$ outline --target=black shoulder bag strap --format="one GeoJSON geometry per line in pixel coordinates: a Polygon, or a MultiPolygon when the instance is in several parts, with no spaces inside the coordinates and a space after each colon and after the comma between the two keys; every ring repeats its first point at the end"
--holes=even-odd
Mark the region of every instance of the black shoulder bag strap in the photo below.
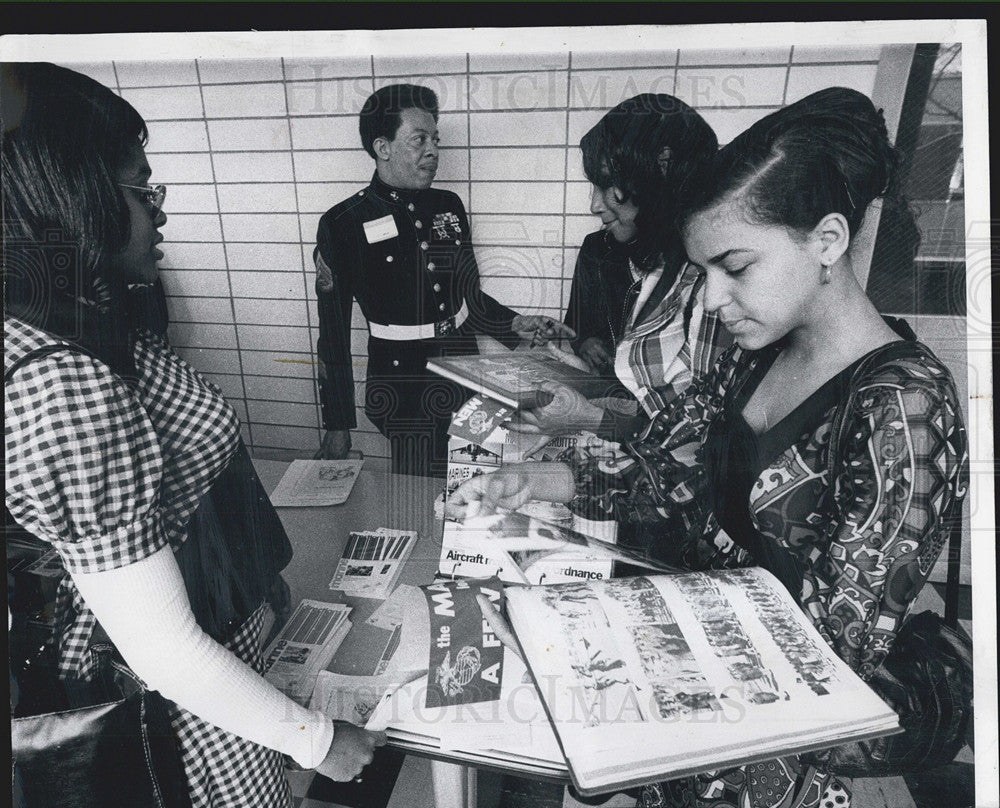
{"type": "Polygon", "coordinates": [[[66,342],[59,342],[46,345],[30,350],[13,362],[4,372],[4,380],[5,384],[9,383],[14,373],[22,367],[35,359],[64,351],[84,355],[95,358],[90,352],[78,345],[66,342]]]}

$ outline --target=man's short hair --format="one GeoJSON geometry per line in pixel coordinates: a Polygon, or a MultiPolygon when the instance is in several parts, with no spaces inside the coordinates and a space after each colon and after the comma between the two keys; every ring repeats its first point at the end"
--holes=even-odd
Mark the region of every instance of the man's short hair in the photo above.
{"type": "Polygon", "coordinates": [[[359,127],[362,145],[372,157],[376,157],[373,146],[374,141],[382,136],[390,141],[394,139],[401,123],[401,114],[403,110],[411,108],[421,109],[431,114],[436,122],[439,114],[437,97],[434,91],[426,87],[409,84],[397,84],[380,88],[367,99],[361,111],[359,127]]]}

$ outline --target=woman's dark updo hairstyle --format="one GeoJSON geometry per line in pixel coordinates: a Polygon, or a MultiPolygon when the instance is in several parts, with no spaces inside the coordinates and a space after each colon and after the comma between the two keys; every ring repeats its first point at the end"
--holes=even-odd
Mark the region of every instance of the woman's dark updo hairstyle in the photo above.
{"type": "Polygon", "coordinates": [[[671,95],[646,93],[627,99],[611,110],[580,139],[584,171],[589,181],[603,190],[614,185],[630,203],[638,207],[636,222],[638,234],[634,257],[648,265],[676,239],[677,193],[690,174],[709,160],[715,154],[718,144],[714,131],[694,109],[671,95]]]}
{"type": "Polygon", "coordinates": [[[889,140],[883,116],[867,96],[850,88],[834,87],[818,91],[761,119],[720,150],[714,160],[692,176],[683,190],[683,222],[731,196],[738,198],[749,220],[760,224],[780,225],[801,234],[809,233],[828,213],[840,213],[846,218],[852,239],[861,226],[869,204],[878,197],[905,205],[898,196],[898,155],[889,140]]]}
{"type": "Polygon", "coordinates": [[[79,73],[44,62],[3,65],[4,129],[2,146],[3,268],[6,313],[87,348],[120,372],[132,371],[126,308],[127,282],[115,259],[127,245],[130,233],[129,209],[116,177],[135,148],[144,146],[149,135],[143,119],[131,105],[103,85],[79,73]]]}

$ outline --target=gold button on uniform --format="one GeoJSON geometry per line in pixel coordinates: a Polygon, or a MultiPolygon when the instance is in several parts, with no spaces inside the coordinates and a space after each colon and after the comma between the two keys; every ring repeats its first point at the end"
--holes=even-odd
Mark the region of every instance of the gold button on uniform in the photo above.
{"type": "Polygon", "coordinates": [[[421,220],[415,220],[415,226],[418,228],[422,228],[422,224],[421,220]]]}
{"type": "Polygon", "coordinates": [[[439,305],[439,310],[444,311],[446,308],[446,304],[442,303],[440,304],[439,305]]]}
{"type": "Polygon", "coordinates": [[[407,206],[408,210],[412,212],[413,211],[415,210],[415,206],[413,203],[409,203],[407,206]]]}
{"type": "Polygon", "coordinates": [[[394,360],[393,359],[392,364],[394,367],[398,367],[400,363],[399,364],[399,360],[394,360]]]}
{"type": "Polygon", "coordinates": [[[390,263],[393,262],[394,258],[392,255],[387,255],[385,260],[390,263]]]}
{"type": "Polygon", "coordinates": [[[460,239],[456,239],[455,242],[456,245],[461,245],[461,243],[462,243],[460,239]]]}
{"type": "Polygon", "coordinates": [[[440,292],[441,290],[441,285],[437,283],[434,283],[432,289],[436,292],[440,292]]]}
{"type": "Polygon", "coordinates": [[[432,271],[435,269],[435,264],[432,262],[428,262],[427,266],[427,270],[432,271]]]}
{"type": "Polygon", "coordinates": [[[426,251],[428,249],[429,245],[426,241],[422,242],[421,241],[420,247],[421,249],[426,251]]]}

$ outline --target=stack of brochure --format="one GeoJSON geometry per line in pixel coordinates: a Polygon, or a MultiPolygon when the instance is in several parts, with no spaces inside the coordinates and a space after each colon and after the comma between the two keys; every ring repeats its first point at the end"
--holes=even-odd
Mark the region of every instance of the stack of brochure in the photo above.
{"type": "Polygon", "coordinates": [[[295,701],[305,705],[310,698],[317,676],[330,662],[352,625],[348,617],[352,609],[344,604],[302,600],[284,627],[265,652],[265,678],[295,701]]]}
{"type": "MultiPolygon", "coordinates": [[[[606,543],[615,544],[615,521],[598,522],[585,519],[562,504],[531,501],[519,508],[524,518],[491,523],[487,528],[481,523],[472,524],[451,516],[445,506],[439,573],[448,577],[487,577],[495,575],[507,583],[548,584],[582,579],[593,580],[609,578],[612,572],[612,557],[605,552],[608,548],[565,539],[568,534],[582,533],[606,543]],[[548,527],[558,528],[561,534],[557,542],[550,541],[548,527]]],[[[583,432],[556,438],[527,457],[535,442],[534,436],[520,435],[498,426],[492,431],[488,442],[478,443],[468,439],[463,430],[475,413],[456,426],[455,422],[464,414],[461,410],[453,419],[448,457],[447,498],[466,480],[495,472],[502,464],[522,462],[528,459],[540,462],[578,461],[582,460],[626,462],[617,445],[583,432]]]]}
{"type": "Polygon", "coordinates": [[[329,585],[329,589],[342,591],[346,594],[359,597],[385,599],[392,591],[417,540],[417,533],[380,527],[376,531],[351,533],[345,550],[337,566],[335,574],[329,585]]]}

